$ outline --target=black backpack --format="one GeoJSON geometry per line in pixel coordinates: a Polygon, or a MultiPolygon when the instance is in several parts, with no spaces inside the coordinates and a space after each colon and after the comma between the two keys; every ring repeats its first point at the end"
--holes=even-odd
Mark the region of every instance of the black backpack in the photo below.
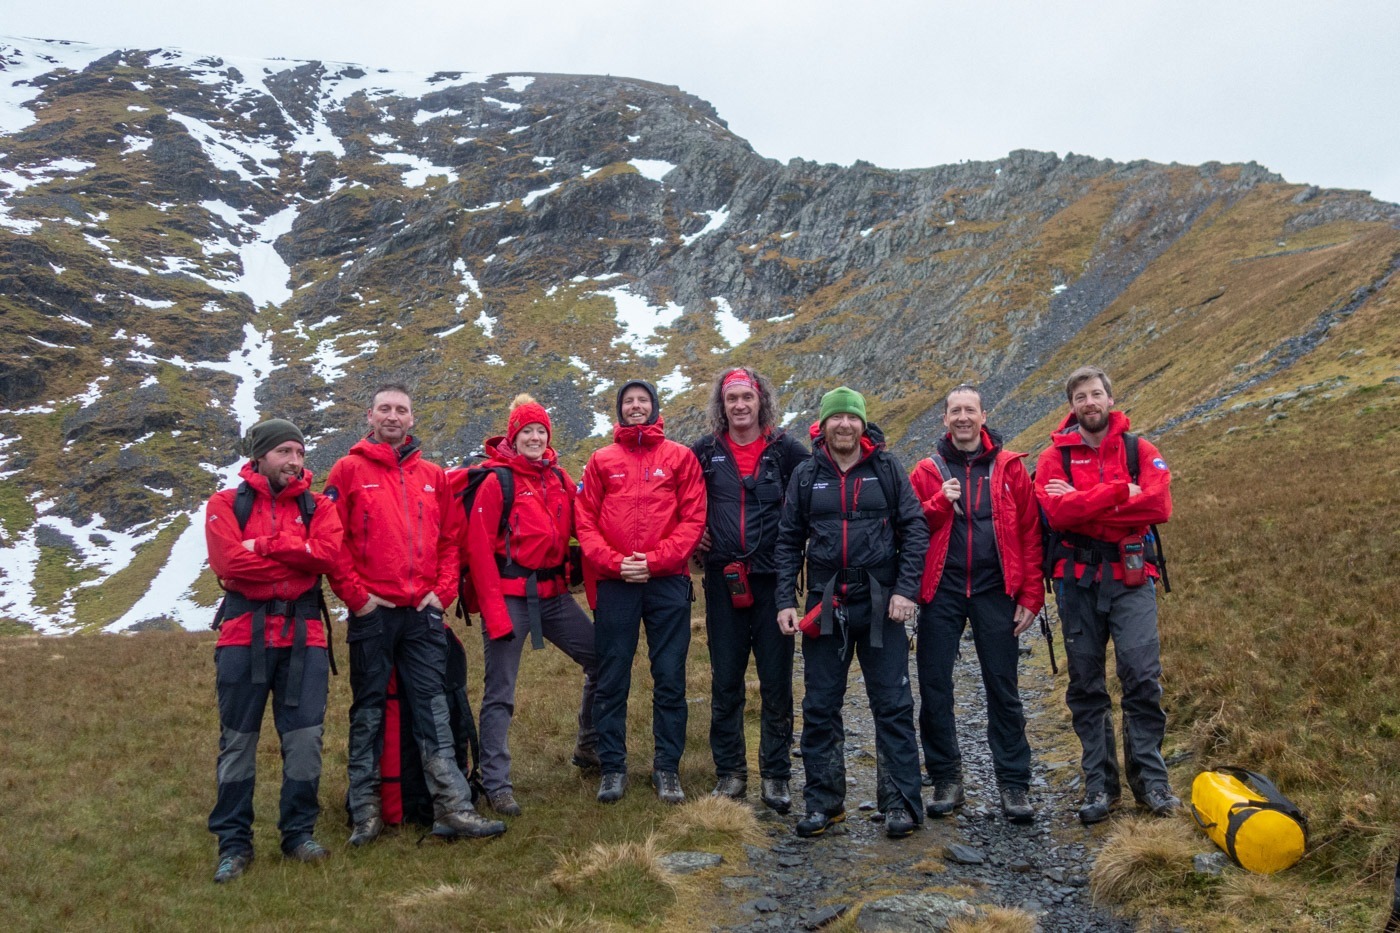
{"type": "MultiPolygon", "coordinates": [[[[1066,545],[1067,533],[1052,530],[1045,510],[1040,508],[1043,552],[1042,573],[1048,590],[1053,592],[1053,574],[1056,561],[1056,552],[1066,545]]],[[[1158,569],[1164,593],[1171,593],[1161,532],[1153,523],[1146,541],[1146,560],[1158,569]]],[[[1138,483],[1140,475],[1139,435],[1125,431],[1123,435],[1128,473],[1132,482],[1138,483]]],[[[1071,468],[1072,455],[1069,446],[1060,448],[1066,482],[1073,486],[1071,468]]]]}

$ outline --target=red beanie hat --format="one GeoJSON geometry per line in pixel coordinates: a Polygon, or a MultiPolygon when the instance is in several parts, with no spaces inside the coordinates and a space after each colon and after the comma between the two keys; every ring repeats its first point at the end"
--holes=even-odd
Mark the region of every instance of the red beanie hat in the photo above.
{"type": "Polygon", "coordinates": [[[531,395],[522,393],[514,399],[508,419],[506,442],[509,446],[514,447],[516,436],[523,427],[532,423],[541,423],[552,440],[552,425],[547,411],[531,395]]]}

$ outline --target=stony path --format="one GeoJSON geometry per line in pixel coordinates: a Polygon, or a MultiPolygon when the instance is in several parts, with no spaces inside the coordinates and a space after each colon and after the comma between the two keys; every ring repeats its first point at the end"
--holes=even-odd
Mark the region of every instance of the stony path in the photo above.
{"type": "MultiPolygon", "coordinates": [[[[846,702],[848,821],[815,840],[798,839],[791,830],[801,815],[801,758],[794,758],[794,810],[784,818],[755,803],[772,844],[767,848],[750,847],[748,868],[723,880],[736,922],[715,930],[750,931],[819,929],[855,904],[893,895],[940,891],[972,904],[1019,908],[1036,916],[1045,933],[1102,933],[1133,930],[1133,923],[1091,905],[1086,883],[1094,852],[1106,830],[1082,828],[1075,818],[1077,790],[1063,778],[1078,771],[1070,761],[1054,761],[1048,743],[1065,741],[1065,726],[1040,708],[1061,702],[1064,675],[1057,686],[1041,665],[1022,662],[1021,684],[1036,761],[1031,797],[1039,813],[1033,826],[1015,826],[1002,819],[985,736],[986,710],[971,637],[965,639],[955,674],[959,732],[968,800],[955,818],[928,821],[908,840],[887,840],[875,809],[874,732],[856,664],[846,702]],[[1047,769],[1061,770],[1061,790],[1047,780],[1047,769]]],[[[1036,640],[1033,650],[1044,656],[1044,641],[1036,640]]]]}

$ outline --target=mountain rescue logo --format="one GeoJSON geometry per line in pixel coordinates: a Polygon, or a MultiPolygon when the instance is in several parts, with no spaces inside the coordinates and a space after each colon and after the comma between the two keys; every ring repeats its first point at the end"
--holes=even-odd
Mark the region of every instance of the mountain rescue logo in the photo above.
{"type": "Polygon", "coordinates": [[[1162,458],[1158,457],[1153,460],[1153,466],[1159,470],[1163,471],[1167,471],[1167,465],[1162,458]]]}
{"type": "Polygon", "coordinates": [[[666,474],[662,468],[658,467],[652,471],[652,476],[659,478],[665,478],[667,474],[666,474]]]}
{"type": "Polygon", "coordinates": [[[435,492],[434,487],[430,484],[424,484],[423,488],[425,492],[430,493],[435,492]]]}

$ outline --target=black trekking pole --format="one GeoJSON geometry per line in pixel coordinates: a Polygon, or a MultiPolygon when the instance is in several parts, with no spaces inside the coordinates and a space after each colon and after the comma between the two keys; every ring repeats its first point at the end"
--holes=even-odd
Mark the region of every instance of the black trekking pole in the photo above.
{"type": "Polygon", "coordinates": [[[1053,633],[1049,621],[1047,609],[1042,607],[1038,616],[1041,631],[1046,641],[1052,670],[1052,675],[1058,675],[1058,670],[1055,654],[1053,633]]]}

